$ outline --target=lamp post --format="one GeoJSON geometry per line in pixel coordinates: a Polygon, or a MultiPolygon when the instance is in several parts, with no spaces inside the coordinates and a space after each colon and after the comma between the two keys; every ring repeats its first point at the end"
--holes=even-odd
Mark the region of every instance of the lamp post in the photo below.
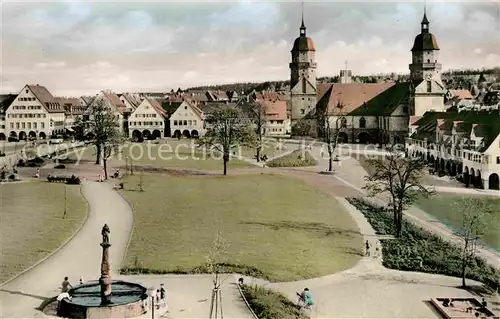
{"type": "Polygon", "coordinates": [[[148,294],[151,298],[151,303],[152,315],[152,319],[154,319],[154,309],[155,307],[154,302],[156,295],[156,288],[153,286],[148,289],[148,294]]]}
{"type": "Polygon", "coordinates": [[[66,183],[62,184],[64,185],[64,207],[63,220],[66,217],[67,213],[67,188],[66,183]]]}

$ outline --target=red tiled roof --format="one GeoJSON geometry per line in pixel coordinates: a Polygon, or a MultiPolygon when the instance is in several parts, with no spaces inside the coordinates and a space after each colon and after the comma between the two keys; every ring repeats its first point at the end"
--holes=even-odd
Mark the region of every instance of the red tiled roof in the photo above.
{"type": "Polygon", "coordinates": [[[158,113],[164,117],[167,117],[168,114],[167,113],[162,107],[158,101],[154,99],[150,98],[146,98],[146,99],[149,103],[158,113]]]}
{"type": "Polygon", "coordinates": [[[360,107],[366,102],[393,86],[396,83],[358,83],[340,84],[336,83],[324,94],[330,94],[328,104],[328,114],[331,115],[345,114],[353,111],[360,107]]]}
{"type": "Polygon", "coordinates": [[[103,95],[112,103],[113,103],[117,110],[119,112],[123,114],[125,112],[126,108],[125,104],[122,102],[117,94],[111,92],[107,92],[103,91],[103,95]]]}
{"type": "Polygon", "coordinates": [[[263,101],[261,102],[265,108],[266,118],[268,120],[286,120],[287,118],[287,101],[276,100],[274,101],[263,101]]]}
{"type": "Polygon", "coordinates": [[[317,96],[318,100],[324,95],[333,84],[331,83],[319,83],[321,84],[317,84],[317,96]]]}
{"type": "Polygon", "coordinates": [[[470,91],[468,90],[450,90],[450,91],[453,96],[453,98],[460,99],[458,100],[467,99],[473,99],[473,97],[470,91]]]}
{"type": "Polygon", "coordinates": [[[27,86],[33,93],[40,102],[45,106],[46,110],[50,113],[59,113],[64,112],[64,109],[57,99],[50,93],[46,87],[38,85],[27,85],[27,86]]]}

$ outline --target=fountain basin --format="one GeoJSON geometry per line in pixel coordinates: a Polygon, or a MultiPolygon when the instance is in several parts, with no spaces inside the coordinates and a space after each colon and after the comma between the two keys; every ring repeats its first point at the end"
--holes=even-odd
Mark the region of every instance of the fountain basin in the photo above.
{"type": "Polygon", "coordinates": [[[61,302],[58,315],[62,317],[82,319],[87,318],[97,319],[112,318],[130,318],[139,316],[145,312],[143,308],[143,300],[147,298],[147,289],[139,284],[122,281],[112,281],[111,286],[111,304],[101,305],[100,286],[98,281],[91,282],[76,286],[69,291],[72,300],[64,300],[61,302]]]}

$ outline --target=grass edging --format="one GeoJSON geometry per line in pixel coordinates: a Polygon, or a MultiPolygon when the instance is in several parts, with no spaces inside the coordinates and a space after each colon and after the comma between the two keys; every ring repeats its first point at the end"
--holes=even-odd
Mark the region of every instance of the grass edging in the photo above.
{"type": "MultiPolygon", "coordinates": [[[[209,269],[208,265],[202,265],[197,267],[191,268],[158,269],[141,267],[122,267],[119,273],[125,275],[152,274],[156,275],[171,274],[210,274],[211,270],[209,269]]],[[[225,274],[229,274],[236,273],[247,276],[264,279],[270,281],[271,278],[265,273],[257,268],[244,265],[224,263],[219,264],[220,269],[220,273],[225,274]]]]}
{"type": "MultiPolygon", "coordinates": [[[[421,227],[416,226],[407,220],[403,220],[403,233],[400,238],[390,239],[381,239],[383,260],[382,265],[388,268],[405,271],[414,271],[451,276],[461,278],[461,247],[444,240],[440,237],[421,227]]],[[[393,235],[395,231],[394,223],[391,215],[382,207],[376,206],[361,198],[345,198],[361,212],[379,235],[393,235]]],[[[496,291],[500,285],[500,271],[487,263],[484,259],[476,256],[468,267],[466,278],[482,282],[496,291]]]]}
{"type": "Polygon", "coordinates": [[[273,159],[267,162],[265,166],[272,167],[301,167],[316,166],[317,162],[315,158],[308,151],[304,150],[295,150],[295,151],[273,159]]]}
{"type": "Polygon", "coordinates": [[[243,284],[241,287],[242,292],[247,300],[252,310],[258,318],[263,319],[309,319],[310,317],[301,309],[281,293],[256,285],[243,284]]]}
{"type": "Polygon", "coordinates": [[[238,288],[239,293],[247,307],[251,313],[254,319],[259,319],[259,317],[257,316],[248,302],[248,301],[245,296],[241,288],[241,286],[237,281],[236,284],[238,288]]]}
{"type": "Polygon", "coordinates": [[[90,204],[86,197],[84,196],[82,191],[83,187],[83,183],[80,186],[80,194],[87,204],[87,211],[85,219],[83,222],[75,232],[60,245],[54,250],[43,258],[31,266],[14,276],[2,283],[0,283],[0,287],[4,286],[9,283],[31,270],[46,260],[51,257],[61,249],[67,245],[81,230],[88,222],[90,209],[90,204]]]}

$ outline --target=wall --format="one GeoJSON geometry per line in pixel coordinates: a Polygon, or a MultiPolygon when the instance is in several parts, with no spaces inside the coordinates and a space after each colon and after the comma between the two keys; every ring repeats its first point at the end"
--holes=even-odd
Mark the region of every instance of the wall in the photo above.
{"type": "Polygon", "coordinates": [[[138,107],[130,116],[128,120],[129,128],[129,136],[132,137],[134,130],[139,130],[142,134],[144,130],[149,130],[151,134],[156,130],[160,131],[161,137],[165,137],[165,121],[162,115],[157,112],[145,99],[138,107]]]}
{"type": "Polygon", "coordinates": [[[179,130],[182,134],[187,129],[191,134],[193,130],[196,130],[201,137],[205,132],[203,120],[201,119],[187,103],[183,102],[173,114],[170,118],[170,126],[171,136],[174,136],[175,131],[179,130]]]}
{"type": "Polygon", "coordinates": [[[411,115],[422,116],[425,112],[430,111],[442,112],[446,110],[444,110],[444,105],[443,96],[439,95],[416,95],[414,99],[414,114],[411,115]]]}

